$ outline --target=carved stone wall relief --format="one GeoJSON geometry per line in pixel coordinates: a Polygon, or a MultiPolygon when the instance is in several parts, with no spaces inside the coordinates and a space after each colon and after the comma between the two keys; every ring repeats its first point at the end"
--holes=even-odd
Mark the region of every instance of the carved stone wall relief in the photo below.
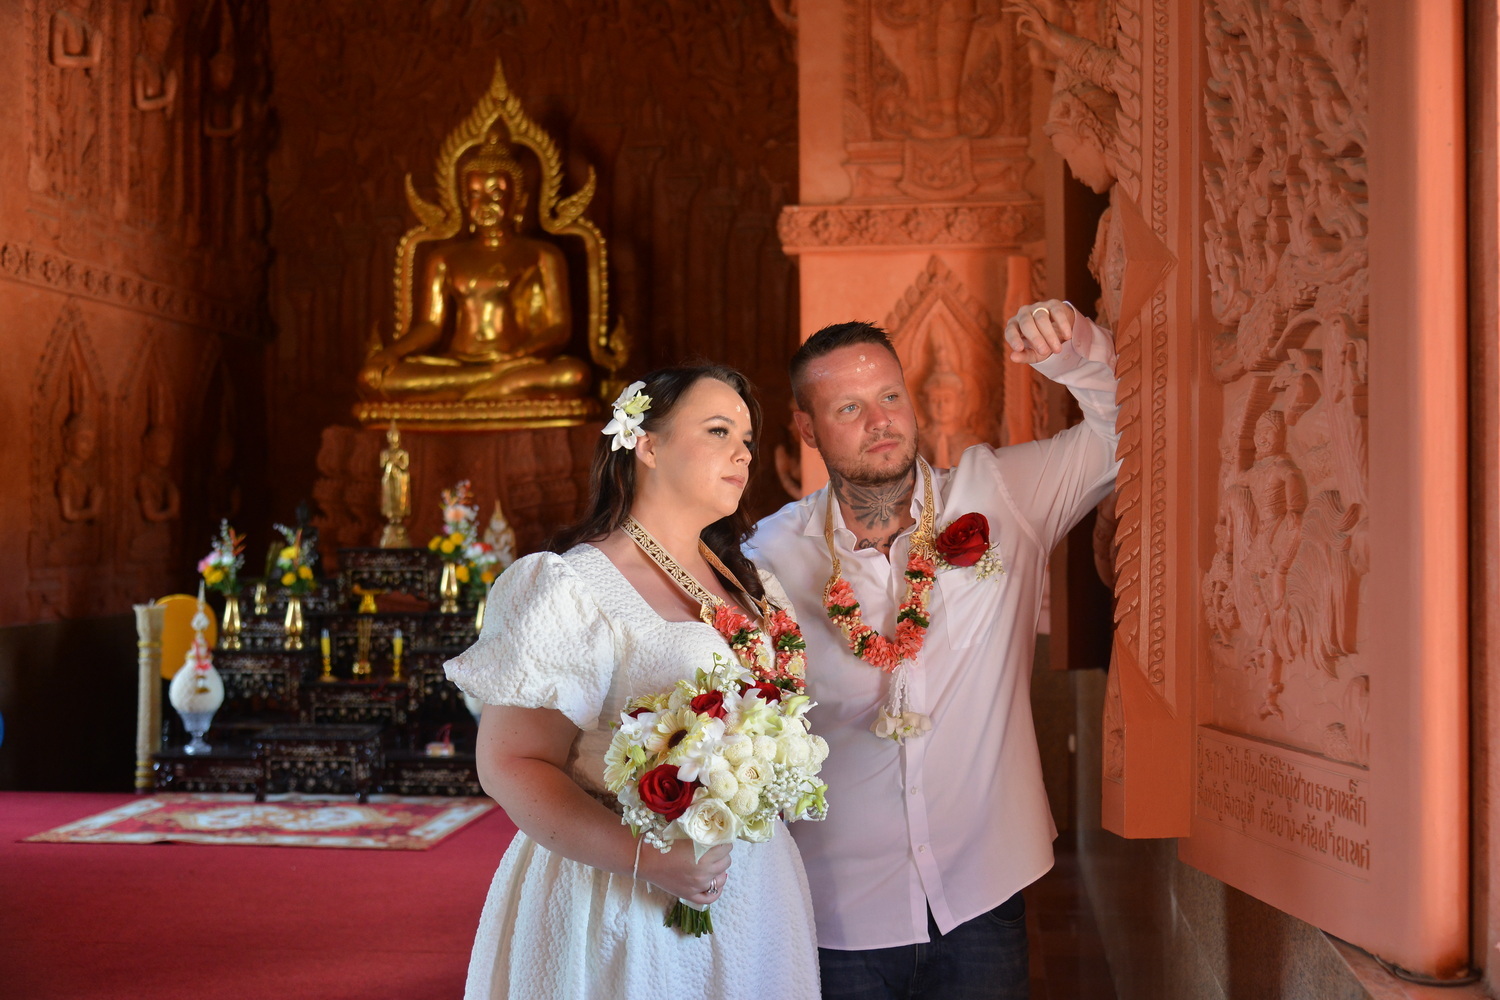
{"type": "Polygon", "coordinates": [[[81,571],[97,568],[104,558],[107,521],[121,500],[110,491],[112,457],[105,438],[113,417],[104,388],[104,374],[85,329],[83,316],[75,303],[67,303],[52,326],[47,350],[36,372],[31,391],[32,411],[31,516],[27,552],[31,615],[80,615],[95,612],[101,604],[99,587],[89,587],[81,571]]]}
{"type": "Polygon", "coordinates": [[[1215,652],[1214,721],[1219,725],[1355,763],[1369,760],[1363,724],[1372,680],[1358,658],[1361,582],[1369,568],[1366,427],[1368,275],[1365,174],[1366,92],[1363,3],[1330,6],[1221,0],[1206,9],[1208,126],[1215,157],[1203,170],[1212,217],[1205,232],[1214,317],[1222,328],[1212,346],[1213,371],[1225,395],[1216,550],[1202,587],[1215,652]]]}
{"type": "Polygon", "coordinates": [[[112,15],[112,5],[100,1],[86,2],[33,0],[29,10],[32,52],[29,111],[32,119],[28,176],[30,190],[51,199],[66,199],[89,206],[97,203],[106,174],[107,152],[104,124],[107,104],[103,66],[106,34],[112,15]]]}
{"type": "Polygon", "coordinates": [[[985,306],[965,289],[940,258],[934,256],[883,324],[896,347],[916,402],[920,451],[935,467],[953,467],[966,447],[981,443],[998,446],[1009,442],[1005,427],[1003,347],[1003,328],[993,320],[985,306]]]}
{"type": "Polygon", "coordinates": [[[1012,16],[995,5],[968,0],[845,0],[846,35],[845,74],[845,136],[854,200],[943,200],[1025,196],[1031,70],[1013,40],[1012,16]]]}
{"type": "Polygon", "coordinates": [[[13,443],[27,452],[33,472],[10,485],[15,505],[0,504],[0,545],[25,551],[29,571],[0,586],[0,621],[4,623],[122,612],[192,574],[181,560],[185,531],[198,538],[203,516],[196,506],[208,485],[185,475],[189,455],[208,452],[187,421],[207,378],[198,363],[238,333],[233,397],[255,403],[214,412],[204,427],[227,421],[234,447],[261,457],[264,432],[256,411],[264,324],[266,110],[267,5],[238,0],[28,0],[18,5],[20,30],[0,41],[0,62],[24,69],[25,93],[0,120],[0,138],[18,150],[21,183],[0,206],[0,325],[8,331],[11,368],[0,367],[0,386],[32,402],[31,431],[13,443]]]}

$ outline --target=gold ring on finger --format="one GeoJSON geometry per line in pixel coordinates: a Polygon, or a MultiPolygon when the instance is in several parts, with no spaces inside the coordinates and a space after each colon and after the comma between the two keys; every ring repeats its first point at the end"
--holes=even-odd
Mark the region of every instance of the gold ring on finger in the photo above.
{"type": "Polygon", "coordinates": [[[1038,313],[1045,313],[1051,318],[1050,310],[1046,307],[1037,307],[1030,311],[1034,319],[1038,313]]]}

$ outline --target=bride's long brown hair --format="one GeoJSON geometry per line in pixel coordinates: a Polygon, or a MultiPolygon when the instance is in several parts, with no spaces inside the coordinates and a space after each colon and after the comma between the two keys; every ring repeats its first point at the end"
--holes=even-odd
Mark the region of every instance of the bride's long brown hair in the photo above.
{"type": "MultiPolygon", "coordinates": [[[[599,541],[622,526],[629,515],[636,494],[635,455],[630,449],[611,450],[611,439],[600,436],[590,472],[590,496],[584,515],[575,523],[555,533],[546,548],[560,554],[581,543],[599,541]]],[[[643,392],[652,399],[640,428],[650,433],[665,424],[680,399],[699,380],[711,377],[733,388],[746,404],[751,419],[751,457],[759,441],[762,414],[749,380],[737,370],[719,364],[658,369],[645,376],[643,392]]],[[[742,501],[733,513],[705,527],[699,537],[739,579],[721,581],[734,591],[744,587],[756,600],[764,599],[764,588],[752,562],[742,553],[741,544],[753,532],[753,525],[742,501]]]]}

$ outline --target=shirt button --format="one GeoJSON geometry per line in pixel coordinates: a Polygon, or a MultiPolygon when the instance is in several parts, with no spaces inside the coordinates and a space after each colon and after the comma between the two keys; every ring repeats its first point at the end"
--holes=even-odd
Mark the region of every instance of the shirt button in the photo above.
{"type": "Polygon", "coordinates": [[[927,850],[926,845],[920,845],[917,852],[925,854],[927,850]]]}
{"type": "Polygon", "coordinates": [[[918,786],[912,786],[909,790],[909,795],[916,796],[918,793],[918,786]]]}

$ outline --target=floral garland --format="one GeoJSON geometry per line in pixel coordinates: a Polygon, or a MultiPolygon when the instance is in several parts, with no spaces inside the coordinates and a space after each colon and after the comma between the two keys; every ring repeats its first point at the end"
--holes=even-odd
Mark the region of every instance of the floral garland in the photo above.
{"type": "Polygon", "coordinates": [[[929,611],[930,594],[935,580],[935,563],[917,546],[912,546],[905,573],[907,583],[906,595],[898,609],[894,640],[882,635],[863,621],[859,603],[851,585],[840,575],[830,580],[824,592],[824,605],[827,615],[841,630],[851,651],[855,656],[887,673],[892,673],[903,660],[914,660],[922,648],[930,622],[929,611]]]}
{"type": "Polygon", "coordinates": [[[825,539],[832,563],[832,571],[824,592],[824,606],[827,616],[839,627],[851,652],[861,660],[889,674],[886,699],[870,729],[878,736],[900,743],[909,738],[920,736],[931,729],[931,718],[913,709],[906,664],[914,662],[924,643],[930,622],[929,603],[937,566],[933,545],[935,513],[931,470],[924,460],[917,460],[923,480],[923,501],[920,522],[911,539],[906,572],[907,592],[898,610],[895,639],[883,636],[865,623],[852,586],[842,577],[841,562],[834,543],[834,508],[838,499],[829,492],[825,517],[825,539]]]}
{"type": "Polygon", "coordinates": [[[796,694],[802,693],[805,687],[805,641],[796,620],[784,609],[776,608],[764,618],[764,628],[755,625],[747,615],[726,603],[719,603],[714,607],[712,625],[721,635],[744,667],[761,682],[796,694]]]}

